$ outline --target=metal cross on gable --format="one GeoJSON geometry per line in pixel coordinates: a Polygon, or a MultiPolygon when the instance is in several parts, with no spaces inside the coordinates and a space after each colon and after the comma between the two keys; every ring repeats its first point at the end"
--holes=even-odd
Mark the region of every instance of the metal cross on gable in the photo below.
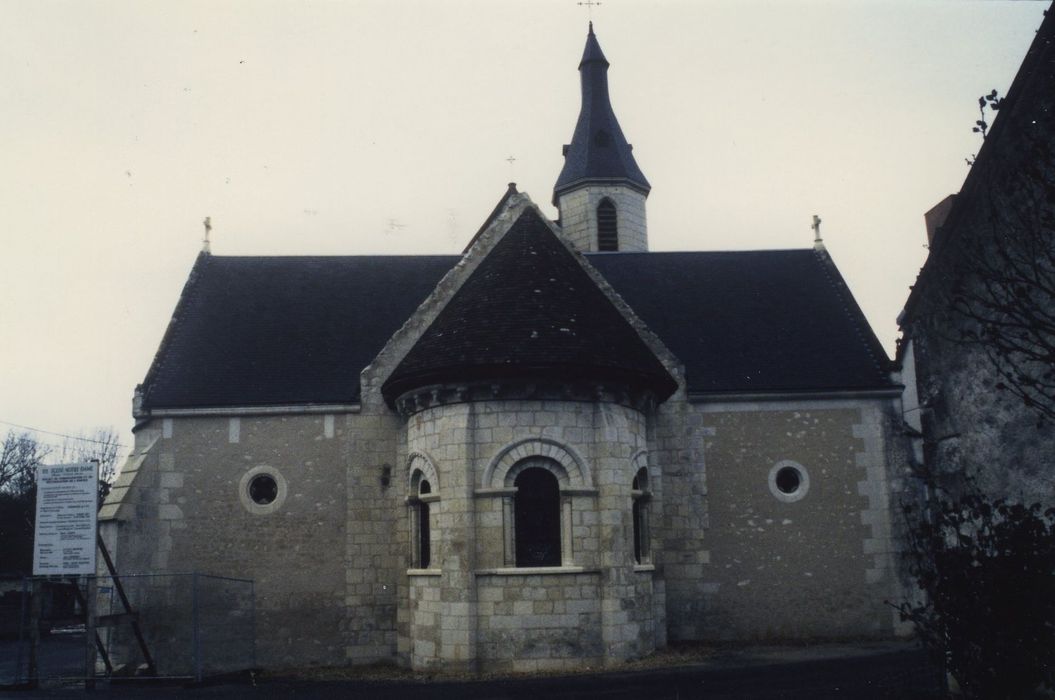
{"type": "Polygon", "coordinates": [[[581,0],[576,4],[579,6],[586,6],[588,10],[588,17],[592,22],[592,9],[594,5],[598,6],[604,3],[599,0],[581,0]]]}

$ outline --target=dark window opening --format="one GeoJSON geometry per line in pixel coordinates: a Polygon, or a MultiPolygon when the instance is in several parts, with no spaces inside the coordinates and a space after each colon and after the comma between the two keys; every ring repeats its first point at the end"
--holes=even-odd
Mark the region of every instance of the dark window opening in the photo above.
{"type": "Polygon", "coordinates": [[[638,564],[642,563],[643,546],[642,537],[642,502],[639,500],[634,500],[632,507],[633,528],[634,536],[634,556],[635,560],[638,564]]]}
{"type": "Polygon", "coordinates": [[[648,479],[647,469],[643,467],[635,474],[632,483],[632,491],[639,492],[633,496],[632,515],[634,558],[637,564],[642,564],[649,558],[648,509],[647,503],[648,479]]]}
{"type": "Polygon", "coordinates": [[[272,476],[266,474],[262,474],[254,477],[250,482],[248,486],[249,495],[253,502],[259,505],[268,505],[274,502],[278,495],[278,485],[276,481],[272,476]]]}
{"type": "Polygon", "coordinates": [[[798,470],[792,467],[783,467],[776,473],[775,482],[777,487],[783,494],[793,494],[798,490],[801,482],[801,476],[798,470]]]}
{"type": "Polygon", "coordinates": [[[598,243],[598,251],[618,251],[617,213],[615,206],[610,199],[604,198],[597,207],[598,243]]]}
{"type": "Polygon", "coordinates": [[[513,482],[518,491],[514,498],[514,516],[516,567],[528,567],[561,566],[561,529],[559,485],[555,476],[546,469],[533,467],[522,471],[513,482]]]}
{"type": "MultiPolygon", "coordinates": [[[[430,508],[428,503],[419,501],[417,505],[418,525],[417,540],[418,538],[417,567],[423,569],[428,568],[431,562],[430,519],[430,508]]],[[[431,484],[426,480],[421,480],[419,487],[419,495],[431,494],[431,484]]]]}

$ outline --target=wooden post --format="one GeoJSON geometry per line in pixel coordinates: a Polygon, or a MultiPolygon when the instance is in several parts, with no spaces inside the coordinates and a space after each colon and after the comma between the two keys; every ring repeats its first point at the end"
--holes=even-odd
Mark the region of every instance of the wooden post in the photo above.
{"type": "MultiPolygon", "coordinates": [[[[125,612],[131,615],[133,611],[116,570],[111,557],[101,536],[97,532],[97,545],[114,585],[116,591],[122,603],[125,612]]],[[[153,658],[148,649],[136,617],[132,617],[131,626],[141,652],[148,667],[148,672],[153,676],[157,676],[157,669],[153,658]]]]}
{"type": "Polygon", "coordinates": [[[84,605],[85,621],[85,691],[91,691],[95,690],[96,642],[96,623],[97,587],[97,576],[89,575],[85,577],[86,589],[84,605]]]}
{"type": "Polygon", "coordinates": [[[30,644],[26,683],[32,688],[37,688],[39,681],[39,659],[40,625],[43,609],[43,584],[40,578],[33,578],[31,588],[31,603],[29,621],[29,636],[30,644]]]}

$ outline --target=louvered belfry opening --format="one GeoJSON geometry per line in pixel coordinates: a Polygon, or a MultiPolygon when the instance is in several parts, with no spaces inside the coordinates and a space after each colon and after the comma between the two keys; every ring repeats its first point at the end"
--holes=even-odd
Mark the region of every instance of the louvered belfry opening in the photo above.
{"type": "Polygon", "coordinates": [[[604,198],[597,207],[598,251],[618,251],[617,209],[610,199],[604,198]]]}

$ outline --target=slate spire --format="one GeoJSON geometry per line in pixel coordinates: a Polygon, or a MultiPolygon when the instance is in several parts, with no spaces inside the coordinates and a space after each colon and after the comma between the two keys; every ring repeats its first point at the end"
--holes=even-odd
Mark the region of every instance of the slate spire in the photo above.
{"type": "Polygon", "coordinates": [[[631,146],[627,143],[610,103],[607,76],[609,64],[598,42],[591,21],[582,59],[579,65],[582,98],[580,112],[571,143],[564,147],[565,163],[555,185],[553,201],[556,205],[561,194],[587,183],[626,184],[646,195],[650,190],[650,185],[634,159],[631,146]]]}

